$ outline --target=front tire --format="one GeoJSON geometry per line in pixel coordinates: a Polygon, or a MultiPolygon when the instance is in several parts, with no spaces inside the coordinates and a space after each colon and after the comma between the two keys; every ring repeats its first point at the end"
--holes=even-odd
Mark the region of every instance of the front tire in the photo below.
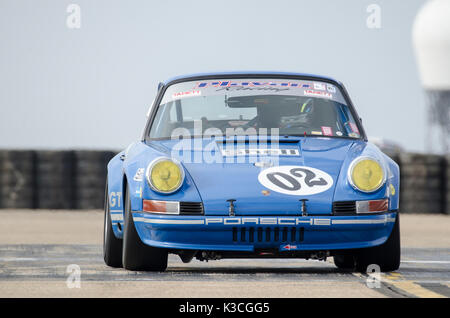
{"type": "Polygon", "coordinates": [[[334,255],[333,258],[334,263],[338,269],[351,270],[355,268],[355,258],[353,255],[347,254],[343,254],[339,255],[334,255]]]}
{"type": "Polygon", "coordinates": [[[379,266],[381,271],[384,272],[394,271],[398,269],[400,265],[400,257],[401,253],[400,240],[400,228],[399,213],[397,213],[396,221],[393,229],[388,239],[384,244],[377,246],[360,250],[356,255],[356,269],[361,272],[366,273],[368,265],[375,264],[379,266]]]}
{"type": "Polygon", "coordinates": [[[103,246],[103,250],[104,260],[107,265],[113,267],[122,267],[122,239],[116,238],[113,231],[110,212],[109,205],[108,187],[106,186],[105,196],[104,211],[104,227],[103,246]]]}
{"type": "Polygon", "coordinates": [[[149,246],[142,242],[136,230],[131,211],[131,205],[129,195],[129,191],[128,187],[125,196],[125,216],[124,225],[123,248],[122,261],[123,259],[123,267],[128,270],[141,271],[165,271],[167,267],[168,254],[167,250],[162,249],[149,246]]]}

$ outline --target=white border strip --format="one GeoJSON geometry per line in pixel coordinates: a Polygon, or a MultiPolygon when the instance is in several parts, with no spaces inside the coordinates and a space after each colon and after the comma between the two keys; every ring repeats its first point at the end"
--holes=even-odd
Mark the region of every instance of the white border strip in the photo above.
{"type": "MultiPolygon", "coordinates": [[[[322,218],[311,218],[307,221],[308,220],[303,220],[297,223],[308,223],[312,225],[321,226],[340,225],[363,224],[382,224],[391,223],[395,222],[395,218],[383,217],[385,218],[372,220],[373,219],[355,219],[345,220],[322,218]]],[[[157,219],[142,217],[135,217],[132,219],[136,222],[141,222],[153,224],[166,224],[189,225],[204,225],[206,220],[202,219],[187,220],[185,219],[182,220],[178,219],[157,219]]],[[[221,222],[211,222],[211,218],[209,218],[209,223],[214,224],[232,225],[235,224],[239,225],[245,223],[230,223],[228,224],[222,223],[222,218],[217,218],[221,222]]],[[[277,222],[271,225],[288,225],[279,222],[277,218],[277,222]]],[[[242,219],[240,218],[236,218],[237,221],[242,219]]],[[[122,216],[120,216],[120,220],[122,220],[122,216]]],[[[266,224],[261,224],[262,225],[268,225],[266,224]]]]}
{"type": "Polygon", "coordinates": [[[123,215],[119,214],[111,214],[111,220],[114,221],[123,221],[123,215]]]}
{"type": "Polygon", "coordinates": [[[152,219],[140,217],[135,217],[132,219],[136,222],[141,222],[155,224],[188,224],[192,225],[199,224],[204,224],[204,220],[181,220],[175,219],[171,220],[167,219],[152,219]]]}

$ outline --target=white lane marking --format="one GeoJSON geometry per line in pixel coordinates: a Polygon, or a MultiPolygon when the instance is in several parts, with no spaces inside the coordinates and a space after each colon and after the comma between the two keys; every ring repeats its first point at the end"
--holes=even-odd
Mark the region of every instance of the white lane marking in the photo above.
{"type": "Polygon", "coordinates": [[[426,263],[435,264],[450,264],[450,261],[441,261],[425,260],[408,260],[406,261],[400,261],[403,263],[421,263],[428,264],[426,263]]]}
{"type": "Polygon", "coordinates": [[[36,258],[22,258],[6,257],[2,257],[1,256],[0,261],[10,262],[11,261],[35,261],[38,259],[36,258]]]}

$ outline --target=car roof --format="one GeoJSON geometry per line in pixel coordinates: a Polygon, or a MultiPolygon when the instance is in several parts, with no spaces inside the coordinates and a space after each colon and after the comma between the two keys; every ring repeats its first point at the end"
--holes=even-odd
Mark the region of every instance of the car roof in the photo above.
{"type": "Polygon", "coordinates": [[[170,78],[163,82],[164,86],[171,82],[175,81],[188,80],[191,78],[207,77],[216,76],[218,77],[225,76],[229,77],[234,75],[239,76],[243,76],[243,75],[247,76],[257,75],[255,76],[267,75],[268,77],[273,76],[282,76],[293,77],[297,76],[302,77],[311,77],[319,79],[323,79],[331,81],[338,83],[341,85],[343,84],[333,78],[326,76],[304,73],[287,72],[277,71],[226,71],[222,72],[197,73],[182,75],[170,78]]]}

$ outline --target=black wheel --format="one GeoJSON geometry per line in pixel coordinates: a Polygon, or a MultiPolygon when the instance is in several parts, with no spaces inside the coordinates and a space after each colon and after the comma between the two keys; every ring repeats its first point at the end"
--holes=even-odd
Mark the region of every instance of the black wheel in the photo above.
{"type": "Polygon", "coordinates": [[[131,207],[128,188],[125,194],[125,218],[124,222],[123,251],[123,267],[128,270],[145,271],[165,271],[167,267],[168,254],[167,250],[149,246],[143,243],[139,237],[135,227],[131,211],[131,207]]]}
{"type": "Polygon", "coordinates": [[[109,207],[108,192],[108,188],[106,187],[105,195],[104,212],[104,227],[103,248],[104,260],[107,265],[113,267],[122,267],[122,252],[123,240],[116,238],[113,232],[112,224],[110,214],[109,207]]]}
{"type": "Polygon", "coordinates": [[[400,265],[400,256],[401,252],[400,247],[400,236],[399,213],[397,213],[396,221],[394,227],[390,236],[384,244],[377,246],[365,249],[360,250],[356,255],[356,267],[358,271],[366,273],[368,265],[375,264],[379,266],[382,272],[387,272],[397,270],[400,265]]]}
{"type": "Polygon", "coordinates": [[[334,264],[340,269],[354,269],[355,267],[355,257],[352,255],[346,254],[343,254],[339,255],[335,255],[333,256],[334,264]]]}

